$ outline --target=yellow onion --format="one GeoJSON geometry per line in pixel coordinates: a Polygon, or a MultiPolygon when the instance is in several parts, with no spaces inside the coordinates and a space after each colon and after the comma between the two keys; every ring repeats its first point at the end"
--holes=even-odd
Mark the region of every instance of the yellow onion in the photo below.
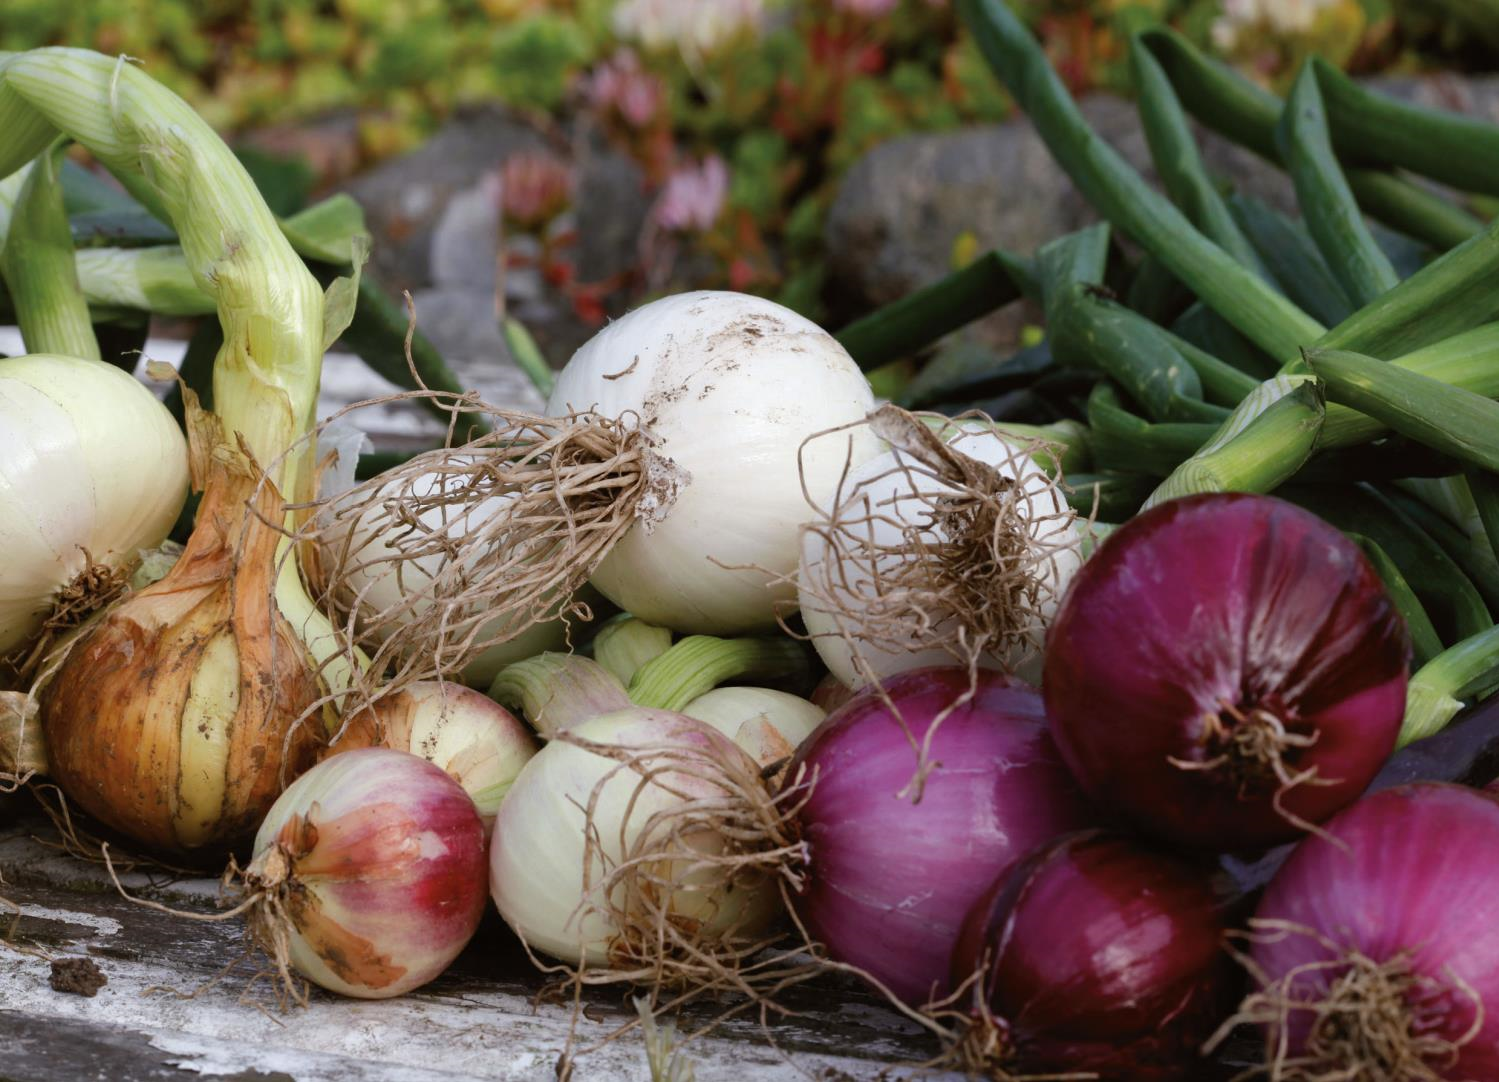
{"type": "Polygon", "coordinates": [[[307,495],[322,352],[343,327],[325,316],[323,293],[236,158],[191,107],[124,60],[76,49],[51,48],[0,57],[0,100],[9,128],[0,149],[0,177],[8,176],[47,148],[60,131],[84,146],[146,206],[172,223],[197,286],[214,299],[224,341],[212,367],[216,414],[203,414],[186,391],[191,477],[203,494],[189,542],[167,576],[123,598],[68,644],[62,658],[49,660],[37,693],[52,773],[70,798],[105,824],[148,846],[180,852],[218,851],[249,840],[284,786],[312,762],[323,735],[318,701],[346,689],[359,656],[340,649],[332,628],[308,599],[293,552],[284,500],[307,495]]]}

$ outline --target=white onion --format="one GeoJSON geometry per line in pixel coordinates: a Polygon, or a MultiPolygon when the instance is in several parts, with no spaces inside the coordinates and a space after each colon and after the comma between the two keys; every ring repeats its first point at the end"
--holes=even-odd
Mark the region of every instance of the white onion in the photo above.
{"type": "MultiPolygon", "coordinates": [[[[1017,446],[990,430],[951,430],[945,441],[965,456],[987,464],[1024,485],[1030,539],[1038,545],[1055,546],[1054,558],[1037,564],[1036,575],[1048,592],[1042,604],[1042,625],[1031,629],[1024,644],[1001,656],[988,652],[979,658],[980,667],[1011,672],[1033,682],[1039,681],[1044,627],[1054,615],[1066,586],[1081,562],[1076,525],[1067,516],[1066,500],[1043,469],[1017,446]]],[[[851,638],[858,640],[859,655],[879,680],[915,668],[956,663],[953,653],[940,648],[901,650],[860,639],[856,617],[865,599],[873,596],[874,585],[867,571],[848,566],[833,592],[838,607],[853,615],[835,616],[824,601],[803,591],[800,610],[815,647],[833,676],[855,691],[867,683],[855,662],[851,638]]],[[[903,537],[897,522],[919,524],[929,521],[935,498],[954,489],[921,471],[903,452],[888,450],[851,471],[843,489],[844,508],[859,508],[867,498],[875,518],[868,532],[875,546],[899,546],[903,537]],[[915,474],[898,470],[900,464],[909,465],[915,474]]],[[[825,535],[810,529],[803,536],[799,580],[826,586],[829,549],[825,535]]],[[[887,552],[875,564],[884,577],[901,557],[887,552]]],[[[921,535],[934,545],[945,538],[939,530],[926,528],[921,535]]],[[[863,516],[856,509],[849,517],[863,516]]]]}
{"type": "MultiPolygon", "coordinates": [[[[362,617],[362,629],[374,642],[383,642],[400,623],[425,617],[435,605],[430,593],[435,576],[442,572],[446,558],[436,551],[413,557],[403,555],[393,535],[397,529],[377,505],[335,500],[332,505],[335,527],[321,533],[325,554],[340,550],[352,527],[351,555],[340,580],[345,603],[355,603],[362,617]]],[[[468,685],[485,688],[506,665],[544,652],[565,649],[569,638],[568,621],[557,619],[533,624],[512,637],[483,649],[462,668],[461,679],[468,685]]],[[[489,496],[472,504],[460,503],[429,507],[419,519],[429,529],[443,532],[456,540],[478,529],[492,517],[503,512],[513,496],[489,496]]],[[[399,477],[380,489],[381,498],[429,497],[445,479],[451,491],[463,484],[461,475],[428,473],[409,485],[399,477]]],[[[500,632],[504,616],[479,631],[479,640],[500,632]]],[[[572,635],[581,634],[581,624],[574,618],[572,635]]],[[[482,558],[482,553],[470,549],[472,562],[482,558]]]]}
{"type": "Polygon", "coordinates": [[[158,546],[171,531],[187,495],[189,477],[186,440],[173,417],[146,387],[122,370],[103,362],[39,354],[0,360],[0,585],[0,654],[14,650],[37,632],[57,593],[83,571],[89,559],[119,569],[133,561],[138,549],[158,546]]]}
{"type": "MultiPolygon", "coordinates": [[[[658,440],[654,448],[688,475],[664,521],[631,529],[602,562],[591,581],[605,596],[640,619],[684,632],[724,635],[771,627],[776,621],[776,603],[794,598],[792,585],[768,586],[765,572],[728,569],[754,567],[789,579],[797,565],[797,527],[808,516],[797,455],[805,437],[863,419],[873,406],[873,393],[854,362],[830,334],[794,312],[764,299],[728,292],[702,291],[668,297],[643,306],[605,328],[578,350],[560,374],[546,409],[550,416],[590,410],[609,418],[632,418],[658,440]]],[[[817,440],[804,455],[807,491],[816,499],[829,497],[848,458],[858,464],[878,451],[877,441],[860,426],[846,437],[817,440]]]]}
{"type": "MultiPolygon", "coordinates": [[[[501,915],[529,946],[573,964],[606,965],[618,960],[621,926],[605,908],[606,899],[641,920],[620,887],[606,897],[605,872],[641,841],[651,816],[683,808],[688,799],[703,801],[723,797],[725,789],[711,780],[719,764],[731,764],[745,757],[729,740],[702,722],[666,711],[634,708],[594,717],[550,742],[527,764],[501,806],[491,845],[490,888],[501,915]],[[691,771],[664,774],[661,782],[643,783],[642,775],[612,759],[569,742],[573,738],[622,749],[661,770],[673,749],[689,757],[691,771]],[[585,847],[591,833],[601,850],[590,858],[585,847]],[[598,790],[591,821],[586,812],[598,790]],[[585,865],[592,880],[585,889],[585,865]]],[[[674,917],[702,922],[699,932],[706,945],[724,934],[749,935],[764,927],[780,909],[779,893],[769,878],[748,869],[736,876],[706,861],[694,872],[681,871],[667,902],[674,917]]],[[[707,858],[724,851],[724,838],[705,826],[695,829],[692,846],[707,858]]],[[[647,841],[660,841],[654,829],[647,841]]]]}
{"type": "Polygon", "coordinates": [[[718,687],[698,697],[681,710],[684,714],[705,722],[733,740],[763,766],[788,756],[813,732],[826,716],[824,710],[805,699],[776,689],[745,686],[718,687]]]}

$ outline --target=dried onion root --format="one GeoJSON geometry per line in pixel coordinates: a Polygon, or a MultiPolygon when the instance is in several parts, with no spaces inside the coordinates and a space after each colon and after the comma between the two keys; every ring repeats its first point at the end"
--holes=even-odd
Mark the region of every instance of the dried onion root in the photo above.
{"type": "Polygon", "coordinates": [[[1035,461],[1053,448],[1047,443],[1006,438],[981,414],[966,414],[952,421],[884,405],[865,422],[892,450],[859,466],[850,462],[830,502],[806,494],[816,516],[804,526],[798,594],[808,633],[834,676],[852,688],[875,684],[903,670],[941,664],[988,668],[1036,679],[1045,629],[1073,572],[1080,565],[1080,535],[1059,477],[1053,480],[1035,461]],[[939,432],[926,422],[928,418],[945,427],[939,432]]]}

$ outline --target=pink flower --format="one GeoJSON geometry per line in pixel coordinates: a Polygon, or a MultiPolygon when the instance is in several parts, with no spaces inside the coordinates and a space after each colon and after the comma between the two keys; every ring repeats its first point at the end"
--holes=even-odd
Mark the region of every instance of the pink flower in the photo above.
{"type": "Polygon", "coordinates": [[[680,167],[672,173],[663,189],[654,211],[657,224],[667,230],[703,232],[712,227],[722,211],[728,191],[728,172],[724,161],[717,155],[710,155],[698,165],[680,167]]]}
{"type": "Polygon", "coordinates": [[[606,112],[613,108],[633,128],[644,128],[659,112],[665,98],[664,87],[658,77],[642,70],[638,57],[633,50],[623,49],[600,65],[585,81],[585,91],[595,111],[606,112]]]}
{"type": "Polygon", "coordinates": [[[543,226],[568,206],[573,198],[574,176],[569,166],[554,156],[544,152],[525,152],[508,157],[500,171],[500,189],[501,209],[506,219],[525,230],[543,226]]]}
{"type": "Polygon", "coordinates": [[[743,32],[757,32],[764,18],[764,0],[622,0],[613,11],[614,31],[622,38],[639,41],[647,50],[659,50],[673,45],[682,52],[700,56],[712,52],[720,45],[743,32]]]}

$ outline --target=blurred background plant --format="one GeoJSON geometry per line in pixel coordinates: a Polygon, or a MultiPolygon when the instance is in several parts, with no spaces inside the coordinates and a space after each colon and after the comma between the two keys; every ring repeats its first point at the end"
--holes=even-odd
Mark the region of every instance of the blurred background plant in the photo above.
{"type": "MultiPolygon", "coordinates": [[[[647,289],[664,287],[685,260],[696,284],[761,292],[817,317],[825,272],[822,223],[838,179],[863,151],[896,135],[1004,119],[1012,109],[959,29],[947,0],[75,0],[6,0],[0,15],[0,50],[69,43],[137,57],[223,131],[239,134],[342,114],[354,134],[345,144],[298,145],[309,161],[283,166],[288,204],[413,147],[463,104],[497,100],[554,128],[562,116],[589,122],[641,164],[652,205],[635,280],[647,289]]],[[[1315,52],[1356,73],[1492,67],[1499,41],[1499,0],[1018,0],[1072,90],[1127,89],[1126,37],[1140,26],[1166,21],[1266,85],[1281,90],[1301,59],[1315,52]]],[[[562,158],[533,154],[508,166],[500,186],[507,227],[537,240],[525,255],[591,320],[603,319],[602,295],[620,282],[577,283],[568,256],[575,185],[562,158]]]]}

